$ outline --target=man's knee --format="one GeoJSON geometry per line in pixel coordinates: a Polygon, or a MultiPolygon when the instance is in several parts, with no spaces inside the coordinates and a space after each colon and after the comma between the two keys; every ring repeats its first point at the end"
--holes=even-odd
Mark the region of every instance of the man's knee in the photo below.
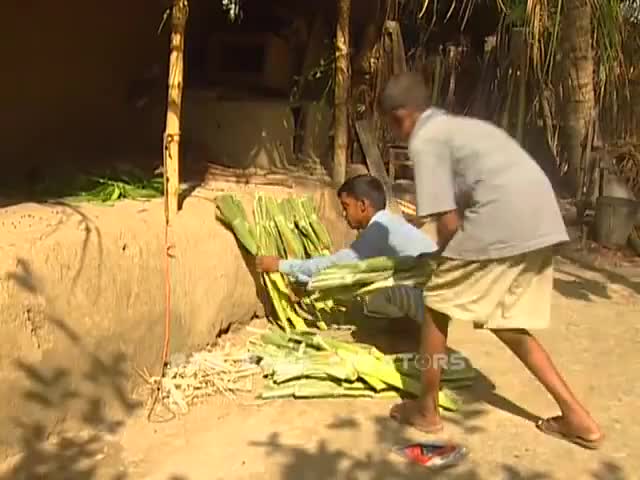
{"type": "Polygon", "coordinates": [[[450,318],[449,316],[437,310],[433,309],[426,305],[425,310],[425,318],[426,318],[432,321],[436,324],[443,325],[448,325],[450,318]]]}
{"type": "Polygon", "coordinates": [[[517,348],[530,340],[531,335],[529,331],[525,329],[492,329],[491,332],[503,343],[509,347],[513,347],[517,348]]]}

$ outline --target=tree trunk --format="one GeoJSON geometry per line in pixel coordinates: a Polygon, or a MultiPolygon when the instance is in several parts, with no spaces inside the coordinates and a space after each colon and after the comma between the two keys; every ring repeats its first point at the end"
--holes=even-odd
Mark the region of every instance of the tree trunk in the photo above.
{"type": "Polygon", "coordinates": [[[568,166],[568,181],[572,192],[578,194],[581,187],[581,176],[583,157],[583,149],[588,133],[595,105],[594,84],[594,64],[592,46],[592,12],[590,0],[565,0],[562,21],[561,37],[562,65],[561,71],[562,99],[561,104],[560,121],[562,143],[561,147],[568,166]]]}
{"type": "Polygon", "coordinates": [[[351,0],[338,0],[338,13],[335,44],[335,110],[334,133],[334,148],[333,179],[336,184],[341,184],[345,181],[349,136],[349,122],[348,103],[350,87],[350,57],[349,53],[350,39],[350,24],[351,0]]]}

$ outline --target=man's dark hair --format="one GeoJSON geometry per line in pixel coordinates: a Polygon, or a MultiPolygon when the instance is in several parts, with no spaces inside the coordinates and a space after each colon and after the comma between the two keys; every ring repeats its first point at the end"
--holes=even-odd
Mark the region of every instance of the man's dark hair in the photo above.
{"type": "Polygon", "coordinates": [[[384,113],[389,113],[399,109],[407,109],[419,111],[425,111],[430,105],[430,89],[423,75],[415,72],[406,72],[394,76],[390,79],[385,87],[380,99],[380,107],[384,113]]]}
{"type": "Polygon", "coordinates": [[[377,178],[371,175],[364,174],[353,176],[344,182],[337,192],[339,197],[344,194],[353,198],[359,201],[367,200],[376,211],[383,210],[386,206],[386,196],[384,187],[381,181],[377,178]]]}

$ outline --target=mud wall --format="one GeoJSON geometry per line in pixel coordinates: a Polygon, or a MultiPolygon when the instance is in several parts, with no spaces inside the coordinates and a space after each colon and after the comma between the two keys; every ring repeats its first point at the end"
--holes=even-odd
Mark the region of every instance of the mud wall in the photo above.
{"type": "MultiPolygon", "coordinates": [[[[0,458],[41,440],[65,426],[75,423],[108,432],[117,430],[120,421],[141,408],[145,396],[130,396],[142,382],[135,369],[157,373],[164,335],[165,281],[163,203],[124,202],[113,207],[22,204],[0,210],[0,328],[3,340],[0,345],[0,458]]],[[[211,342],[222,329],[247,321],[262,310],[253,276],[232,234],[215,220],[214,192],[201,188],[186,201],[171,231],[174,258],[171,263],[172,291],[171,351],[185,353],[211,342]]],[[[322,218],[333,234],[336,247],[352,238],[339,214],[334,191],[317,187],[297,187],[296,193],[311,193],[316,198],[322,218]]],[[[255,189],[230,186],[250,208],[255,189]]],[[[276,196],[289,195],[293,190],[277,187],[263,188],[276,196]]]]}
{"type": "Polygon", "coordinates": [[[292,167],[296,162],[293,147],[295,131],[293,113],[286,101],[265,100],[223,101],[214,98],[211,93],[201,90],[195,90],[184,93],[184,142],[187,161],[199,159],[228,167],[243,168],[255,167],[263,169],[292,167]]]}

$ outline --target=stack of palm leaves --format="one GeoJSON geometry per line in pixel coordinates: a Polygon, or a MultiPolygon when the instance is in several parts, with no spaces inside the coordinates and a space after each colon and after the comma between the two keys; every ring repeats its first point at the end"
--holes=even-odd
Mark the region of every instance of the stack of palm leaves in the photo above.
{"type": "MultiPolygon", "coordinates": [[[[333,299],[350,298],[394,285],[422,285],[427,281],[431,271],[430,260],[410,257],[387,258],[380,257],[349,264],[335,265],[315,274],[307,288],[308,295],[299,300],[292,295],[292,285],[287,277],[279,273],[265,273],[262,278],[274,306],[273,321],[281,328],[268,330],[250,344],[252,353],[260,358],[260,365],[270,381],[262,395],[264,399],[291,397],[298,398],[361,397],[396,397],[403,393],[413,395],[420,394],[420,376],[419,359],[406,356],[385,356],[372,346],[340,341],[327,335],[321,335],[306,328],[305,320],[315,321],[323,329],[322,312],[336,310],[337,306],[333,299]]],[[[255,225],[251,223],[240,201],[230,193],[216,197],[219,217],[235,234],[241,244],[253,255],[272,255],[284,258],[305,258],[329,253],[331,246],[329,237],[309,199],[290,198],[278,201],[263,195],[257,195],[254,206],[255,225]]],[[[474,371],[466,360],[460,367],[443,370],[443,383],[450,388],[467,386],[473,378],[474,371]]],[[[439,402],[442,408],[455,411],[459,405],[456,396],[447,388],[440,392],[439,402]]]]}
{"type": "MultiPolygon", "coordinates": [[[[279,330],[270,329],[251,342],[251,352],[260,358],[260,366],[269,381],[262,395],[263,399],[285,398],[386,397],[397,397],[402,394],[419,395],[421,387],[419,362],[407,355],[385,356],[372,346],[338,340],[329,336],[307,331],[288,334],[279,330]]],[[[439,404],[445,410],[458,410],[459,400],[452,390],[470,385],[476,373],[466,358],[463,362],[455,362],[456,368],[443,369],[443,388],[440,393],[439,404]]]]}
{"type": "Polygon", "coordinates": [[[363,260],[355,263],[334,265],[315,274],[308,285],[307,289],[316,293],[311,298],[352,298],[369,294],[379,289],[402,285],[423,287],[429,279],[433,269],[433,261],[429,256],[419,257],[402,256],[398,257],[377,257],[363,260]]]}
{"type": "MultiPolygon", "coordinates": [[[[289,278],[280,273],[268,273],[262,275],[263,282],[273,303],[275,314],[272,319],[286,331],[306,328],[305,321],[317,321],[320,328],[324,328],[324,314],[336,311],[338,300],[351,300],[371,293],[376,290],[400,285],[423,286],[429,278],[432,268],[431,259],[410,257],[378,257],[347,264],[334,265],[314,274],[303,295],[293,295],[293,286],[289,278]]],[[[331,247],[331,242],[326,229],[322,224],[309,198],[288,198],[278,201],[273,198],[258,194],[254,206],[255,227],[251,224],[240,201],[230,193],[216,197],[219,217],[235,234],[243,246],[253,255],[277,256],[281,258],[300,259],[329,254],[331,247]]]]}
{"type": "MultiPolygon", "coordinates": [[[[219,217],[234,233],[242,245],[253,255],[277,256],[281,258],[300,259],[329,254],[331,247],[331,240],[327,231],[320,221],[314,206],[309,198],[287,198],[280,200],[260,194],[256,196],[254,207],[255,226],[251,224],[245,211],[239,200],[231,194],[224,194],[216,198],[219,217]]],[[[335,307],[330,299],[315,300],[308,298],[298,300],[293,293],[293,286],[288,278],[279,272],[262,274],[262,281],[272,301],[275,313],[271,319],[287,332],[292,327],[298,331],[306,328],[305,320],[317,322],[320,327],[325,327],[322,313],[330,311],[335,307]]]]}

